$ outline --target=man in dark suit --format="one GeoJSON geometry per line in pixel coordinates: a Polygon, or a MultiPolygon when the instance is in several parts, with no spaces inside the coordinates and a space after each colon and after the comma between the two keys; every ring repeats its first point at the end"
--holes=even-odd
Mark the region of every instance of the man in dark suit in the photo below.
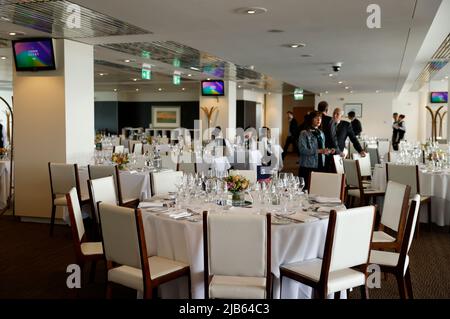
{"type": "Polygon", "coordinates": [[[289,130],[288,134],[283,150],[282,158],[284,159],[287,154],[290,145],[293,144],[294,150],[297,155],[298,153],[298,149],[297,144],[299,132],[298,131],[298,123],[294,116],[293,112],[289,111],[287,113],[289,121],[289,130]]]}
{"type": "Polygon", "coordinates": [[[4,148],[6,140],[5,142],[4,140],[4,129],[2,124],[0,122],[0,148],[4,148]]]}
{"type": "Polygon", "coordinates": [[[333,113],[333,119],[330,124],[330,137],[327,148],[335,149],[335,153],[344,156],[345,143],[347,138],[348,137],[353,144],[357,152],[363,157],[365,157],[365,153],[362,148],[354,132],[350,123],[346,121],[342,121],[342,117],[343,113],[342,109],[336,108],[333,113]]]}
{"type": "Polygon", "coordinates": [[[398,137],[399,131],[398,127],[399,115],[398,113],[393,113],[393,122],[392,129],[393,127],[392,142],[392,146],[394,151],[398,151],[398,137]]]}
{"type": "Polygon", "coordinates": [[[350,111],[348,114],[348,117],[350,121],[353,131],[356,136],[360,136],[360,135],[362,131],[362,125],[360,121],[356,118],[356,115],[354,111],[350,111]]]}
{"type": "Polygon", "coordinates": [[[332,138],[330,129],[332,120],[332,117],[328,116],[328,112],[329,106],[326,101],[321,101],[318,105],[318,111],[322,113],[322,120],[320,129],[322,130],[325,136],[325,144],[326,148],[329,148],[333,150],[331,154],[326,155],[325,160],[325,172],[334,172],[334,164],[333,160],[334,150],[334,144],[331,143],[332,138]]]}

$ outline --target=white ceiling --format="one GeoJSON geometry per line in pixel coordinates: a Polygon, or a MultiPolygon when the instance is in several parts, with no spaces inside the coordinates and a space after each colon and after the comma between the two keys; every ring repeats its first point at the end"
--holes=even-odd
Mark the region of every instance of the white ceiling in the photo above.
{"type": "MultiPolygon", "coordinates": [[[[366,24],[367,14],[366,9],[373,0],[258,0],[193,0],[189,1],[169,0],[102,0],[74,0],[79,4],[114,17],[147,30],[151,30],[154,35],[132,36],[134,41],[158,39],[178,42],[241,65],[255,65],[255,70],[314,92],[344,92],[343,86],[348,85],[356,92],[376,91],[400,91],[439,6],[442,0],[416,0],[391,0],[379,0],[375,2],[381,6],[382,29],[367,29],[366,24]],[[268,11],[264,14],[251,16],[234,13],[235,9],[242,7],[265,7],[268,11]],[[333,62],[343,62],[343,67],[335,79],[328,76],[333,62]],[[306,48],[292,49],[281,46],[293,42],[303,42],[307,44],[306,48]],[[268,33],[269,29],[282,29],[284,33],[268,33]],[[313,54],[311,58],[301,58],[300,54],[313,54]],[[343,80],[345,85],[337,84],[338,80],[343,80]]],[[[121,37],[129,43],[131,37],[121,37]]]]}

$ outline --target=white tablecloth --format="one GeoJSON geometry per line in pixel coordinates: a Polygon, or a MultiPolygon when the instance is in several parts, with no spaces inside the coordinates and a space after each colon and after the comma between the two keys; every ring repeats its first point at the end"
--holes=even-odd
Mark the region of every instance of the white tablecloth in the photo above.
{"type": "MultiPolygon", "coordinates": [[[[143,211],[144,228],[148,253],[188,263],[191,268],[192,298],[204,298],[203,264],[203,231],[201,222],[195,222],[174,220],[164,215],[157,216],[153,213],[143,211]]],[[[273,289],[273,298],[280,298],[280,265],[300,261],[316,258],[322,258],[328,223],[328,219],[307,223],[297,223],[285,225],[272,225],[272,256],[271,269],[274,276],[273,289]]],[[[311,298],[312,290],[313,289],[284,277],[283,281],[281,298],[287,299],[291,298],[300,299],[311,298]]],[[[160,292],[162,298],[187,298],[187,281],[183,278],[175,282],[166,284],[160,292]]],[[[241,213],[258,212],[257,208],[234,208],[228,213],[241,213]]],[[[195,210],[201,212],[200,207],[195,210]]]]}
{"type": "Polygon", "coordinates": [[[9,194],[10,182],[10,161],[2,160],[0,162],[0,209],[2,209],[6,207],[9,194]]]}
{"type": "MultiPolygon", "coordinates": [[[[432,197],[431,211],[432,222],[440,226],[445,226],[450,225],[450,172],[439,173],[425,172],[419,168],[419,179],[421,195],[432,197]]],[[[375,188],[385,190],[386,188],[386,169],[384,164],[377,164],[374,170],[372,180],[372,187],[375,188]]],[[[428,215],[427,208],[424,204],[420,211],[420,221],[425,223],[428,222],[428,215]]]]}

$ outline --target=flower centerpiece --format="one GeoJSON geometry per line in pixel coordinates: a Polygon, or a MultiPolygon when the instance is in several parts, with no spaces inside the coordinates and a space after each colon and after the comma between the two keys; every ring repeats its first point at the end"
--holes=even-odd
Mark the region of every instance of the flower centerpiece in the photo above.
{"type": "Polygon", "coordinates": [[[230,176],[225,178],[225,182],[227,183],[227,187],[228,191],[232,194],[232,205],[235,206],[241,206],[245,204],[245,190],[247,190],[250,184],[249,180],[244,177],[239,175],[234,175],[236,176],[230,176]]]}
{"type": "Polygon", "coordinates": [[[128,154],[122,153],[113,153],[112,158],[111,160],[119,166],[117,167],[121,170],[123,170],[125,166],[129,161],[128,156],[128,154]]]}

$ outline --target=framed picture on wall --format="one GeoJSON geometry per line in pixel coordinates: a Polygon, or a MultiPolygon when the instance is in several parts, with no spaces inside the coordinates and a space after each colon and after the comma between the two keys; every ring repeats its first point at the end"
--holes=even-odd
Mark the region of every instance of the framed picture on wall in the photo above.
{"type": "Polygon", "coordinates": [[[181,126],[180,115],[180,106],[172,107],[166,107],[152,106],[152,128],[177,128],[181,126]]]}
{"type": "Polygon", "coordinates": [[[344,116],[348,117],[348,113],[352,111],[355,112],[355,116],[358,118],[361,118],[362,116],[362,103],[348,103],[344,104],[344,116]]]}

